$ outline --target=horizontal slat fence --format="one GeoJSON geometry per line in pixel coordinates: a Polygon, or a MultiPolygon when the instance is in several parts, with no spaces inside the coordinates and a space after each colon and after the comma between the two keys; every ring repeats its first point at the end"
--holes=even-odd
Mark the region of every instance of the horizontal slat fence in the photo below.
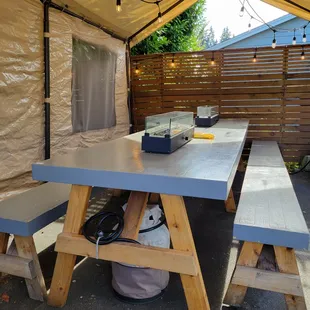
{"type": "Polygon", "coordinates": [[[249,152],[250,143],[253,139],[274,140],[279,142],[286,161],[299,161],[301,157],[310,153],[310,45],[299,46],[271,48],[258,48],[256,52],[257,61],[253,63],[254,49],[240,49],[183,53],[173,53],[136,56],[131,57],[132,105],[132,110],[134,130],[138,131],[144,129],[145,116],[174,111],[191,111],[195,113],[198,105],[219,105],[221,118],[229,118],[248,119],[250,123],[244,154],[245,158],[249,152]],[[301,59],[302,48],[306,59],[301,59]]]}

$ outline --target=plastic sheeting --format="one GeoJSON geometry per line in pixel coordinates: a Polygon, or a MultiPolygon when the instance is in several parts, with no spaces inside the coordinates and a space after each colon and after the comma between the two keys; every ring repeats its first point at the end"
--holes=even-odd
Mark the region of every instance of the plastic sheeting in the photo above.
{"type": "MultiPolygon", "coordinates": [[[[129,120],[127,104],[127,87],[124,43],[107,35],[103,31],[88,25],[80,20],[70,17],[64,13],[51,9],[50,14],[51,84],[51,156],[57,153],[63,153],[74,150],[80,147],[88,147],[96,143],[128,134],[129,128],[129,120]],[[71,116],[72,48],[72,36],[80,38],[85,41],[101,46],[117,55],[117,61],[115,78],[115,102],[116,126],[108,129],[95,130],[73,134],[71,116]]],[[[0,7],[0,123],[0,199],[8,195],[10,191],[29,186],[33,183],[31,176],[31,163],[44,159],[44,121],[43,104],[44,100],[43,51],[43,8],[40,0],[0,0],[0,7]]]]}
{"type": "Polygon", "coordinates": [[[129,133],[129,117],[127,103],[126,57],[125,59],[126,48],[122,41],[112,38],[102,31],[89,25],[78,19],[74,18],[54,9],[50,9],[50,30],[51,34],[50,41],[51,82],[51,156],[57,153],[64,153],[75,149],[79,147],[88,147],[96,143],[106,140],[123,136],[129,133]],[[116,126],[111,128],[77,133],[72,132],[71,112],[72,54],[72,37],[76,37],[95,45],[101,46],[117,55],[117,61],[115,79],[115,102],[116,126]]]}
{"type": "Polygon", "coordinates": [[[30,171],[32,162],[42,159],[43,149],[44,122],[43,109],[43,71],[42,24],[42,9],[40,4],[33,1],[9,0],[0,0],[0,112],[0,194],[28,185],[32,182],[30,171]]]}

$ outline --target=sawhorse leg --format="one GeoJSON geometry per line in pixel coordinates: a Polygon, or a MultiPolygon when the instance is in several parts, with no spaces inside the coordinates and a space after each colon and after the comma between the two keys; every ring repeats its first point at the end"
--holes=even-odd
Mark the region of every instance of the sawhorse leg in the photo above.
{"type": "Polygon", "coordinates": [[[242,303],[246,294],[248,287],[272,291],[284,294],[288,310],[306,310],[306,306],[305,302],[294,249],[290,249],[285,247],[274,246],[275,258],[277,264],[280,272],[276,271],[270,271],[257,268],[257,263],[263,248],[263,244],[250,242],[244,242],[233,276],[224,300],[225,304],[236,306],[240,306],[242,303]]]}
{"type": "Polygon", "coordinates": [[[185,295],[187,301],[188,309],[193,310],[209,310],[210,308],[202,276],[198,259],[187,213],[184,202],[183,197],[179,196],[161,194],[161,198],[172,242],[173,248],[177,250],[190,251],[195,258],[198,270],[198,276],[192,276],[181,274],[181,279],[185,295]]]}
{"type": "Polygon", "coordinates": [[[47,294],[44,277],[43,276],[38,257],[33,237],[31,236],[22,236],[14,235],[18,256],[22,258],[28,259],[33,261],[35,276],[33,279],[25,279],[26,284],[29,295],[29,297],[35,300],[43,301],[47,299],[47,294]]]}
{"type": "MultiPolygon", "coordinates": [[[[9,238],[9,234],[7,233],[0,233],[0,254],[6,254],[8,245],[9,238]]],[[[4,277],[4,274],[0,272],[0,279],[3,275],[4,277]]]]}
{"type": "MultiPolygon", "coordinates": [[[[75,265],[76,255],[64,253],[58,253],[49,295],[48,298],[48,304],[55,307],[62,307],[66,302],[71,282],[73,270],[75,265]]],[[[84,222],[88,205],[92,187],[88,186],[72,185],[68,206],[67,213],[65,220],[63,232],[72,233],[79,233],[84,222]]]]}
{"type": "Polygon", "coordinates": [[[160,195],[156,193],[151,193],[149,197],[149,201],[147,201],[151,204],[158,204],[160,199],[160,195]]]}
{"type": "Polygon", "coordinates": [[[232,213],[236,213],[236,206],[233,193],[232,189],[231,189],[228,196],[227,200],[225,202],[225,208],[227,212],[232,213]]]}
{"type": "MultiPolygon", "coordinates": [[[[61,307],[65,305],[67,299],[76,258],[76,255],[59,252],[57,258],[49,296],[48,299],[48,304],[55,307],[61,307]]],[[[75,234],[79,233],[84,222],[91,190],[91,187],[85,186],[73,185],[71,190],[67,213],[64,226],[64,233],[71,233],[75,234]]],[[[125,226],[121,237],[137,239],[140,225],[142,220],[147,201],[148,193],[136,192],[132,192],[130,196],[124,218],[125,226]]]]}

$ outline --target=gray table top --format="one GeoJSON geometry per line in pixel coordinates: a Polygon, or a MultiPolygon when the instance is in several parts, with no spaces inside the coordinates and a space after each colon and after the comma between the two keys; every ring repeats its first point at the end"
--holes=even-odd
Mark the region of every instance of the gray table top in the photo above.
{"type": "Polygon", "coordinates": [[[32,168],[33,176],[35,180],[111,188],[187,196],[225,200],[227,197],[233,181],[245,141],[248,125],[248,121],[238,120],[221,120],[211,128],[196,128],[196,132],[214,133],[215,140],[194,139],[173,153],[169,154],[152,154],[141,151],[141,138],[144,132],[141,132],[110,141],[101,143],[86,149],[82,149],[62,155],[56,155],[52,159],[33,164],[32,168]]]}

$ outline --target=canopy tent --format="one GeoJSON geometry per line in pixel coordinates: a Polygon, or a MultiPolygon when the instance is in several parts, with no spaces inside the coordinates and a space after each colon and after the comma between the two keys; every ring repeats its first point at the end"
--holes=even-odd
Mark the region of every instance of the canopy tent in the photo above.
{"type": "Polygon", "coordinates": [[[87,147],[103,141],[117,138],[128,134],[130,126],[128,99],[129,78],[128,73],[128,54],[129,41],[131,47],[174,18],[198,0],[164,0],[157,4],[148,4],[140,0],[121,0],[122,12],[116,12],[116,0],[0,0],[0,65],[1,69],[0,78],[0,200],[33,183],[31,176],[31,163],[82,147],[87,147]],[[164,21],[158,23],[157,18],[160,9],[164,21]],[[100,124],[95,120],[100,117],[100,124]],[[96,107],[90,105],[98,102],[96,107]]]}
{"type": "Polygon", "coordinates": [[[147,0],[148,4],[140,0],[121,0],[121,12],[117,12],[116,7],[116,0],[54,0],[53,3],[65,9],[64,2],[67,7],[67,9],[88,19],[102,26],[105,31],[120,39],[130,41],[130,46],[133,46],[147,37],[162,26],[176,17],[199,0],[163,0],[158,4],[163,17],[163,21],[159,23],[157,19],[159,10],[157,5],[154,4],[155,0],[147,0]]]}
{"type": "Polygon", "coordinates": [[[288,12],[302,18],[306,20],[310,20],[310,1],[308,0],[261,0],[263,1],[278,8],[288,12]]]}

